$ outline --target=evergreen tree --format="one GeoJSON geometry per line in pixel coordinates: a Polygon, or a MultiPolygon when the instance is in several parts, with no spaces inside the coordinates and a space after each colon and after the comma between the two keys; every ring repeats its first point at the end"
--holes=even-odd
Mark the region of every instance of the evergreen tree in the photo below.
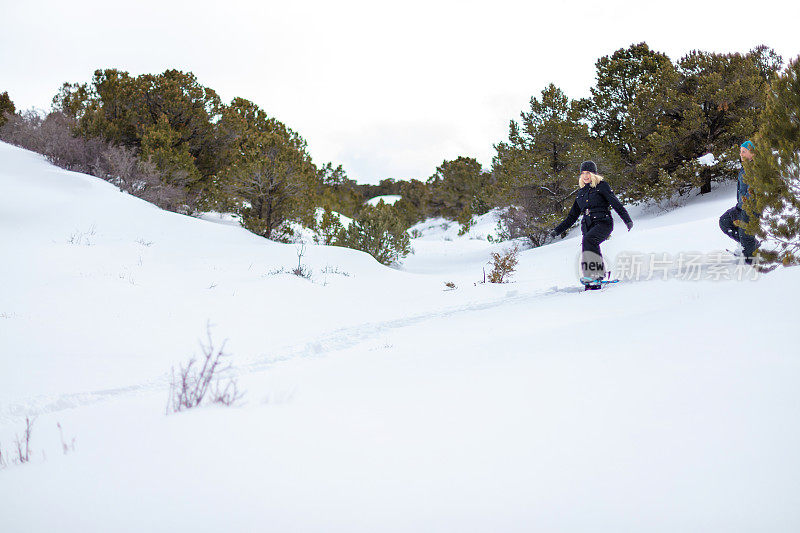
{"type": "Polygon", "coordinates": [[[220,174],[220,186],[238,207],[244,226],[255,233],[268,238],[282,237],[272,234],[288,220],[301,220],[310,227],[314,222],[314,191],[316,172],[307,153],[305,140],[280,122],[270,117],[253,103],[237,97],[223,111],[219,126],[220,135],[224,137],[226,149],[223,156],[228,165],[220,174]]]}
{"type": "MultiPolygon", "coordinates": [[[[197,178],[187,181],[196,188],[211,180],[219,168],[219,145],[215,136],[214,124],[219,118],[222,106],[216,92],[201,85],[193,74],[170,69],[158,75],[146,74],[136,77],[115,69],[96,70],[90,84],[64,84],[53,100],[54,110],[61,111],[77,121],[76,133],[88,138],[101,137],[113,143],[138,149],[142,149],[145,136],[153,136],[156,130],[161,137],[169,135],[171,146],[159,145],[160,154],[166,159],[185,161],[188,153],[196,169],[197,178]],[[176,152],[169,157],[164,153],[171,150],[176,152]]],[[[172,176],[171,165],[164,170],[167,176],[172,176]]]]}
{"type": "Polygon", "coordinates": [[[410,238],[403,224],[392,207],[381,201],[375,206],[365,206],[357,217],[343,233],[337,244],[369,253],[379,262],[386,265],[390,265],[399,261],[411,252],[410,238]]]}
{"type": "Polygon", "coordinates": [[[324,245],[333,245],[337,243],[345,229],[338,214],[325,207],[317,227],[318,236],[315,236],[315,242],[324,245]]]}
{"type": "Polygon", "coordinates": [[[760,128],[754,140],[755,152],[753,161],[745,165],[750,198],[744,200],[743,206],[750,214],[750,221],[743,226],[747,232],[767,241],[762,244],[759,253],[766,262],[779,262],[785,265],[800,264],[800,57],[792,61],[781,75],[775,79],[767,93],[767,101],[760,128]]]}
{"type": "Polygon", "coordinates": [[[635,167],[641,156],[641,140],[633,126],[631,111],[637,93],[641,88],[654,86],[662,69],[671,69],[671,61],[665,54],[651,50],[645,42],[615,51],[612,55],[601,57],[596,63],[597,79],[596,84],[591,90],[592,98],[585,103],[595,137],[611,144],[615,150],[617,158],[610,158],[606,165],[615,175],[620,177],[620,184],[617,188],[620,192],[624,191],[628,182],[634,179],[635,167]]]}
{"type": "MultiPolygon", "coordinates": [[[[136,148],[141,147],[141,137],[144,131],[137,131],[136,107],[141,89],[137,85],[137,81],[126,72],[115,69],[95,70],[92,80],[89,84],[67,83],[63,84],[59,92],[53,99],[53,110],[62,112],[76,121],[75,132],[87,138],[101,137],[113,143],[136,148]]],[[[154,125],[159,116],[139,126],[143,127],[154,125]]]]}
{"type": "Polygon", "coordinates": [[[135,117],[139,125],[156,123],[161,117],[165,117],[171,128],[179,134],[174,148],[185,148],[194,159],[199,173],[204,178],[212,177],[219,168],[217,164],[220,147],[215,141],[214,123],[220,118],[222,107],[221,100],[215,91],[200,84],[194,75],[176,70],[168,70],[161,74],[155,75],[141,75],[137,80],[141,87],[140,99],[135,108],[135,117]]]}
{"type": "Polygon", "coordinates": [[[8,119],[5,114],[12,115],[17,111],[7,92],[2,92],[4,93],[0,93],[0,128],[6,123],[8,119]]]}
{"type": "Polygon", "coordinates": [[[585,121],[586,115],[585,107],[580,102],[572,101],[555,85],[551,84],[541,92],[541,99],[531,98],[529,111],[521,113],[521,124],[511,120],[508,141],[496,145],[496,154],[493,160],[493,172],[507,205],[513,207],[512,211],[515,218],[510,237],[527,236],[535,246],[543,245],[550,229],[572,202],[567,202],[571,191],[576,190],[578,171],[582,160],[594,159],[600,168],[605,168],[608,159],[591,136],[585,121]]]}
{"type": "Polygon", "coordinates": [[[405,227],[407,228],[425,219],[432,212],[429,200],[430,196],[429,187],[423,182],[419,180],[413,179],[412,180],[400,182],[400,189],[399,193],[402,198],[392,206],[405,227]]]}
{"type": "Polygon", "coordinates": [[[239,209],[243,225],[251,231],[268,238],[277,237],[272,233],[285,222],[300,217],[298,200],[306,189],[303,178],[308,172],[308,164],[298,152],[292,149],[282,137],[275,133],[252,133],[240,144],[241,154],[224,172],[226,186],[230,194],[243,200],[239,209]]]}
{"type": "Polygon", "coordinates": [[[364,198],[358,190],[358,186],[354,180],[348,179],[344,170],[341,165],[335,168],[330,162],[317,169],[316,178],[316,204],[324,209],[335,211],[351,218],[355,217],[364,202],[364,198]]]}
{"type": "Polygon", "coordinates": [[[159,173],[166,184],[188,188],[199,181],[201,177],[195,163],[194,157],[190,154],[188,145],[180,142],[180,133],[171,128],[166,116],[162,115],[156,123],[146,128],[141,140],[141,154],[142,159],[151,163],[159,173]]]}
{"type": "Polygon", "coordinates": [[[722,54],[694,51],[679,60],[673,68],[660,68],[656,82],[639,87],[631,110],[633,127],[642,141],[636,169],[637,180],[624,194],[632,200],[658,200],[699,186],[702,193],[711,191],[711,182],[731,178],[730,168],[735,165],[738,158],[738,146],[742,139],[751,137],[756,130],[758,117],[764,106],[764,91],[767,81],[764,74],[764,49],[758,49],[748,54],[722,54]],[[710,152],[714,154],[718,162],[712,166],[701,165],[697,160],[701,156],[710,152]]]}
{"type": "Polygon", "coordinates": [[[462,156],[452,161],[445,161],[437,168],[435,173],[427,182],[429,190],[428,201],[432,214],[452,219],[469,219],[474,214],[482,214],[488,211],[488,200],[492,179],[490,174],[483,172],[481,165],[476,159],[462,156]]]}

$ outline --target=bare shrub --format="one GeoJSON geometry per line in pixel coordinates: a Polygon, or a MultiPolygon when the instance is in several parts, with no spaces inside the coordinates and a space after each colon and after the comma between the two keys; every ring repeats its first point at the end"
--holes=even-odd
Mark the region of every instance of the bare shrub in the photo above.
{"type": "Polygon", "coordinates": [[[542,246],[546,241],[549,235],[549,221],[543,222],[530,214],[529,210],[525,207],[520,207],[511,206],[501,211],[498,216],[497,231],[497,237],[488,239],[491,242],[495,241],[499,242],[521,238],[527,238],[534,247],[542,246]]]}
{"type": "Polygon", "coordinates": [[[267,275],[271,276],[284,274],[288,274],[289,272],[285,267],[282,267],[268,271],[267,275]]]}
{"type": "Polygon", "coordinates": [[[44,119],[42,114],[34,109],[30,109],[17,114],[11,114],[7,115],[7,121],[0,129],[0,140],[41,154],[40,143],[37,133],[44,119]]]}
{"type": "Polygon", "coordinates": [[[88,230],[84,232],[77,230],[71,234],[71,235],[67,240],[67,244],[78,245],[82,245],[91,246],[92,244],[91,238],[95,235],[96,231],[94,226],[91,226],[88,230]]]}
{"type": "Polygon", "coordinates": [[[311,278],[311,272],[306,266],[302,264],[302,258],[305,253],[306,247],[305,242],[300,242],[298,246],[296,246],[296,251],[298,259],[298,266],[292,270],[292,273],[297,276],[309,279],[311,278]]]}
{"type": "Polygon", "coordinates": [[[349,277],[352,275],[348,272],[342,270],[337,266],[326,265],[321,271],[321,273],[326,274],[336,274],[341,275],[345,277],[349,277]]]}
{"type": "MultiPolygon", "coordinates": [[[[184,213],[192,210],[191,206],[193,202],[184,188],[165,181],[158,171],[154,162],[150,159],[144,160],[137,157],[136,171],[127,176],[124,190],[137,197],[154,204],[166,210],[184,213]]],[[[129,157],[132,150],[122,147],[118,148],[129,151],[129,157]]]]}
{"type": "Polygon", "coordinates": [[[244,395],[239,392],[235,378],[229,378],[223,387],[221,375],[230,372],[231,364],[224,365],[224,360],[229,355],[224,353],[225,341],[217,350],[214,345],[209,326],[207,326],[207,344],[200,343],[203,356],[199,364],[197,359],[193,358],[185,365],[181,365],[177,375],[173,366],[172,370],[169,397],[167,407],[167,414],[174,413],[199,406],[207,398],[212,402],[228,406],[234,405],[244,395]]]}
{"type": "Polygon", "coordinates": [[[135,149],[123,146],[107,144],[100,156],[91,174],[113,183],[123,191],[156,205],[163,209],[175,212],[188,212],[190,203],[189,196],[184,188],[173,183],[165,181],[152,161],[143,159],[138,156],[135,149]]]}
{"type": "Polygon", "coordinates": [[[455,283],[451,281],[449,281],[444,283],[446,291],[458,289],[455,283]]]}
{"type": "Polygon", "coordinates": [[[97,176],[101,173],[102,154],[109,144],[97,137],[86,139],[87,138],[73,136],[72,129],[76,122],[62,113],[57,112],[48,114],[43,121],[38,132],[40,147],[39,151],[52,163],[57,166],[65,169],[97,176]]]}
{"type": "Polygon", "coordinates": [[[17,456],[15,460],[16,464],[23,464],[30,461],[31,453],[31,448],[30,450],[32,430],[34,420],[32,420],[28,417],[26,417],[26,427],[22,437],[16,436],[15,445],[16,443],[17,456]]]}
{"type": "Polygon", "coordinates": [[[295,247],[298,259],[298,263],[297,266],[289,269],[282,267],[269,271],[267,275],[291,274],[306,279],[313,282],[312,275],[312,271],[307,266],[302,264],[302,257],[305,255],[306,245],[304,241],[300,241],[300,243],[295,247]]]}
{"type": "Polygon", "coordinates": [[[220,404],[226,406],[233,406],[243,397],[243,393],[239,393],[237,381],[230,379],[222,386],[218,379],[210,393],[210,401],[214,404],[220,404]]]}
{"type": "Polygon", "coordinates": [[[44,155],[53,164],[67,170],[84,173],[109,181],[124,191],[167,210],[178,212],[187,212],[192,202],[185,188],[166,182],[152,161],[140,158],[136,149],[113,144],[100,137],[87,138],[73,135],[75,120],[60,112],[46,114],[32,109],[19,114],[10,115],[7,123],[0,128],[0,140],[44,155]]]}
{"type": "Polygon", "coordinates": [[[519,248],[516,246],[503,252],[495,252],[491,254],[492,261],[492,269],[488,275],[488,281],[492,283],[507,283],[515,271],[518,263],[518,256],[519,248]]]}
{"type": "Polygon", "coordinates": [[[65,441],[61,424],[57,423],[58,428],[61,442],[62,446],[62,450],[65,455],[71,451],[74,452],[75,450],[75,445],[76,439],[73,437],[69,443],[65,441]]]}

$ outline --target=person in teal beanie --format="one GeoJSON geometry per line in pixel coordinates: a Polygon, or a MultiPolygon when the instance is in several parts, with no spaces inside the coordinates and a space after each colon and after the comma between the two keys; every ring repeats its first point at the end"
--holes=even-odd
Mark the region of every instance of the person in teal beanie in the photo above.
{"type": "MultiPolygon", "coordinates": [[[[749,198],[749,190],[746,180],[744,167],[742,166],[738,173],[737,196],[737,202],[735,206],[725,212],[719,219],[719,226],[723,232],[742,246],[745,261],[750,265],[753,261],[753,257],[759,243],[754,236],[747,233],[743,228],[736,226],[734,222],[738,220],[746,224],[749,220],[749,216],[742,207],[742,202],[744,198],[749,198]]],[[[748,140],[740,145],[740,158],[742,162],[752,160],[754,155],[754,146],[752,142],[748,140]]]]}

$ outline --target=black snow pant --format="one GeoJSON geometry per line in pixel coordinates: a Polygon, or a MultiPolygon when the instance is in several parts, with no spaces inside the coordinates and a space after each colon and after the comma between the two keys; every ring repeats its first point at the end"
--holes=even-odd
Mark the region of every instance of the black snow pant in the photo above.
{"type": "Polygon", "coordinates": [[[748,222],[749,218],[746,212],[737,206],[726,211],[719,219],[719,225],[722,231],[731,238],[742,245],[743,253],[746,258],[751,258],[759,245],[755,237],[745,232],[743,228],[738,227],[733,223],[737,220],[741,220],[744,223],[748,222]]]}
{"type": "Polygon", "coordinates": [[[581,266],[584,277],[591,277],[596,278],[605,276],[605,269],[600,248],[600,244],[609,238],[613,229],[613,221],[609,215],[608,220],[587,221],[585,217],[581,227],[583,232],[581,266]]]}

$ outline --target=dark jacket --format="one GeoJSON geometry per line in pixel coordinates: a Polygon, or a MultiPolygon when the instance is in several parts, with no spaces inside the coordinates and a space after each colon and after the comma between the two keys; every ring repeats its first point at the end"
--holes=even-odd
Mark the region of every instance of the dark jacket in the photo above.
{"type": "Polygon", "coordinates": [[[614,194],[607,182],[601,180],[596,187],[585,185],[578,190],[576,198],[565,220],[554,229],[553,234],[563,233],[575,223],[580,215],[584,216],[582,227],[584,233],[594,224],[600,222],[607,222],[613,226],[613,219],[610,212],[612,206],[629,228],[633,223],[627,211],[614,194]]]}
{"type": "Polygon", "coordinates": [[[741,209],[742,207],[742,202],[743,198],[749,198],[749,188],[745,180],[745,172],[744,168],[740,168],[738,175],[737,196],[737,207],[741,209]]]}

